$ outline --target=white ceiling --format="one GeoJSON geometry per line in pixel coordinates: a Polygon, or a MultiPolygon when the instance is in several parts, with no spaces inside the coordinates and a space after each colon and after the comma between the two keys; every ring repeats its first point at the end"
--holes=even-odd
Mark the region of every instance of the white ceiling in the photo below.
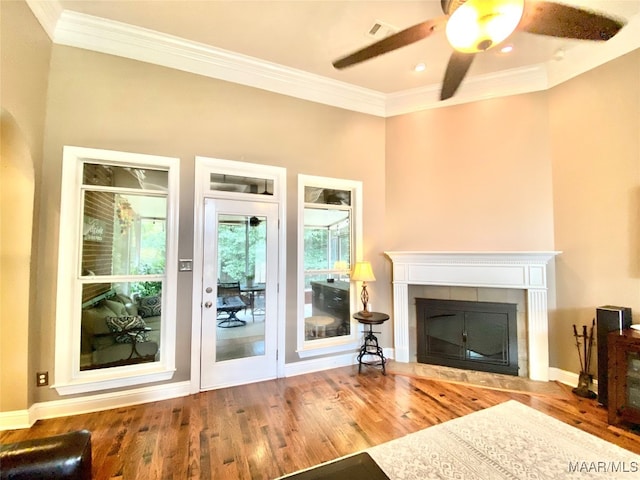
{"type": "MultiPolygon", "coordinates": [[[[240,59],[246,74],[248,62],[257,71],[286,76],[293,95],[305,97],[303,93],[297,94],[295,85],[313,82],[316,88],[336,90],[333,96],[360,95],[356,102],[383,103],[382,110],[367,112],[388,115],[400,111],[428,107],[435,102],[451,49],[442,32],[422,41],[341,71],[333,69],[332,61],[374,41],[367,33],[376,20],[403,29],[427,19],[442,15],[440,0],[414,1],[299,0],[295,1],[141,0],[55,0],[46,2],[26,0],[56,43],[78,46],[181,68],[159,58],[159,53],[131,53],[134,49],[118,51],[113,34],[114,22],[98,23],[80,13],[153,31],[134,29],[137,35],[145,35],[145,45],[150,48],[149,35],[161,43],[169,38],[174,46],[181,38],[187,41],[190,51],[211,47],[215,58],[224,57],[225,67],[240,59]],[[427,65],[426,71],[417,74],[412,68],[421,61],[427,65]],[[78,41],[79,30],[85,37],[78,41]]],[[[512,82],[533,82],[537,86],[524,89],[533,90],[546,88],[573,75],[573,64],[587,61],[588,67],[575,67],[578,73],[594,66],[593,61],[606,61],[640,46],[640,0],[563,0],[563,2],[603,12],[630,22],[613,40],[601,43],[559,39],[518,32],[507,41],[515,47],[509,56],[492,49],[477,56],[457,96],[448,102],[456,103],[482,92],[495,96],[502,90],[507,94],[519,91],[512,82]],[[484,88],[477,82],[498,79],[499,87],[484,88]],[[564,53],[562,61],[555,56],[560,49],[564,53]],[[557,81],[550,69],[561,72],[557,81]]],[[[239,83],[253,84],[238,78],[239,83]]]]}

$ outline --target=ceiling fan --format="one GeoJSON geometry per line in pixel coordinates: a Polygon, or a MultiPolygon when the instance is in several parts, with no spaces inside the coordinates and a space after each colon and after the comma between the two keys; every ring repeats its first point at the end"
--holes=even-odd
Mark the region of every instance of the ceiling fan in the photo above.
{"type": "Polygon", "coordinates": [[[605,15],[580,8],[548,1],[522,0],[441,0],[441,5],[444,15],[418,24],[396,33],[333,62],[335,68],[342,69],[411,44],[428,37],[444,28],[449,42],[454,49],[447,66],[440,94],[440,100],[446,100],[454,95],[469,69],[476,54],[494,47],[504,41],[515,31],[522,31],[540,35],[575,39],[605,41],[613,37],[625,25],[621,21],[605,15]]]}

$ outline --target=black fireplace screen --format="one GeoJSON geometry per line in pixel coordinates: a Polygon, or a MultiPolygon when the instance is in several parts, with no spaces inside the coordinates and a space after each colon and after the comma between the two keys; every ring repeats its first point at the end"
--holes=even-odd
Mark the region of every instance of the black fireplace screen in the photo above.
{"type": "Polygon", "coordinates": [[[417,316],[417,362],[514,375],[518,375],[517,330],[517,305],[505,303],[478,302],[416,298],[417,316]]]}

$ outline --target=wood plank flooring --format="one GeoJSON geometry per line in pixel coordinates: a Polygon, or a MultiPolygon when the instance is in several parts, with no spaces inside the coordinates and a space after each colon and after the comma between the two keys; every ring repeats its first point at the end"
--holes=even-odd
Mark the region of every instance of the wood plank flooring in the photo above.
{"type": "Polygon", "coordinates": [[[508,400],[513,399],[634,452],[640,454],[640,436],[631,430],[608,426],[606,410],[593,401],[572,395],[570,387],[562,386],[567,395],[547,395],[507,392],[396,374],[381,375],[380,370],[367,368],[359,376],[356,365],[288,378],[207,392],[176,399],[88,414],[38,421],[31,429],[0,432],[0,444],[87,428],[92,432],[93,466],[94,478],[135,480],[160,479],[271,479],[385,442],[419,430],[508,400]]]}

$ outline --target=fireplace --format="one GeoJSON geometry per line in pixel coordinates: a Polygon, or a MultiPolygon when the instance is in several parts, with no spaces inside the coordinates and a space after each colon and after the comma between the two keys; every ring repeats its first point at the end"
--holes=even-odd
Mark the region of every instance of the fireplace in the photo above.
{"type": "Polygon", "coordinates": [[[518,375],[517,305],[508,303],[485,302],[423,298],[416,298],[417,348],[417,362],[512,375],[518,375]]]}
{"type": "Polygon", "coordinates": [[[462,287],[517,290],[524,293],[523,305],[527,336],[525,344],[528,377],[535,380],[548,381],[549,375],[548,314],[548,288],[553,294],[554,270],[554,257],[561,252],[385,252],[393,264],[393,289],[394,359],[399,362],[410,362],[409,318],[410,304],[409,287],[422,286],[462,287]]]}

